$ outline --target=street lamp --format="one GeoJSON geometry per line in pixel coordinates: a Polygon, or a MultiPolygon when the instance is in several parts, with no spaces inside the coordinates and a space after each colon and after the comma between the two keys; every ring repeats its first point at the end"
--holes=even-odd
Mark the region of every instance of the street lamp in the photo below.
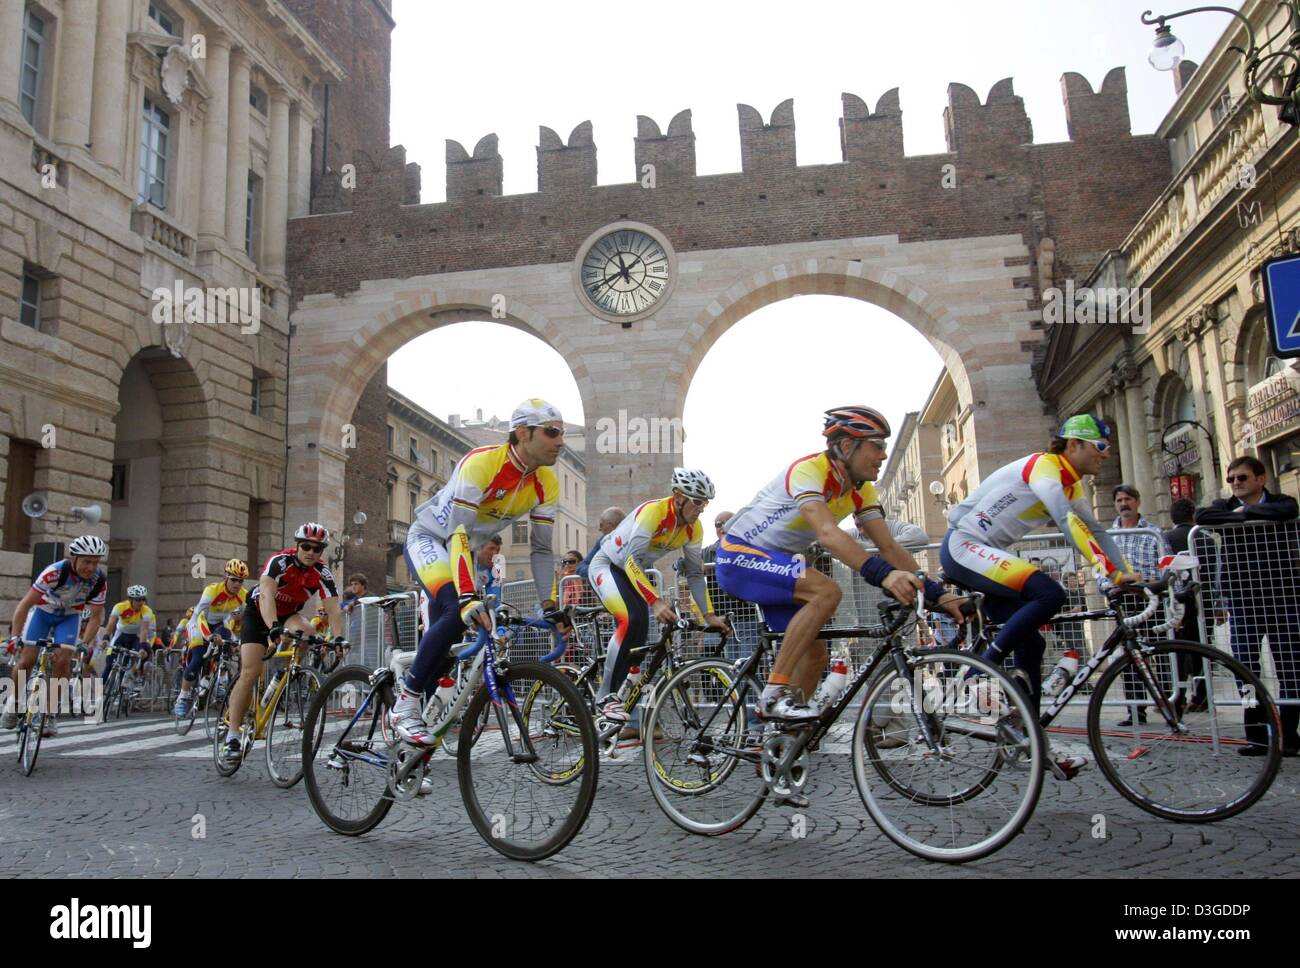
{"type": "MultiPolygon", "coordinates": [[[[340,535],[334,553],[329,562],[329,566],[332,572],[340,570],[348,546],[358,547],[363,545],[364,540],[360,533],[355,536],[346,532],[340,535]]],[[[354,514],[352,521],[359,533],[367,518],[365,512],[359,511],[354,514]]]]}
{"type": "Polygon", "coordinates": [[[1296,94],[1297,80],[1300,76],[1300,56],[1295,49],[1300,46],[1300,0],[1278,0],[1278,6],[1287,10],[1286,24],[1260,45],[1257,41],[1253,26],[1247,17],[1232,8],[1217,6],[1195,7],[1169,14],[1153,15],[1149,9],[1140,16],[1143,24],[1156,26],[1156,36],[1148,60],[1156,70],[1173,71],[1185,54],[1185,46],[1172,32],[1166,21],[1196,13],[1209,12],[1227,13],[1242,22],[1247,33],[1249,50],[1233,45],[1228,48],[1242,55],[1244,62],[1244,74],[1248,96],[1257,103],[1279,106],[1279,118],[1293,125],[1300,122],[1300,97],[1296,94]],[[1262,82],[1273,62],[1280,59],[1289,63],[1291,70],[1285,72],[1287,79],[1283,93],[1277,96],[1264,90],[1262,82]],[[1285,31],[1290,33],[1284,48],[1270,53],[1265,52],[1285,31]]]}
{"type": "Polygon", "coordinates": [[[1172,422],[1161,431],[1162,449],[1173,457],[1177,457],[1184,453],[1190,444],[1190,441],[1182,441],[1176,449],[1170,446],[1168,440],[1168,435],[1170,431],[1180,426],[1189,425],[1199,429],[1205,436],[1210,445],[1212,461],[1215,475],[1218,476],[1220,463],[1214,436],[1200,421],[1183,419],[1172,422]]]}

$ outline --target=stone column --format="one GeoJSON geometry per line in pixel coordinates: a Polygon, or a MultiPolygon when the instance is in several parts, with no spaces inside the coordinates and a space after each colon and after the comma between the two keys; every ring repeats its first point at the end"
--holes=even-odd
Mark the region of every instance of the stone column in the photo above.
{"type": "Polygon", "coordinates": [[[289,101],[285,90],[275,86],[269,93],[269,154],[264,195],[263,242],[262,263],[268,275],[283,276],[285,271],[286,245],[286,225],[288,205],[289,171],[289,101]]]}
{"type": "Polygon", "coordinates": [[[1154,469],[1148,443],[1148,430],[1144,411],[1142,383],[1136,366],[1124,389],[1131,450],[1133,459],[1133,473],[1129,475],[1129,482],[1138,488],[1143,497],[1143,502],[1153,514],[1155,510],[1155,481],[1154,469]]]}
{"type": "Polygon", "coordinates": [[[57,143],[84,147],[90,140],[90,127],[97,24],[97,0],[66,0],[63,17],[59,24],[59,72],[53,136],[57,143]]]}
{"type": "Polygon", "coordinates": [[[207,57],[203,68],[205,77],[211,92],[203,127],[203,170],[199,236],[210,244],[225,236],[227,185],[227,136],[229,109],[229,79],[230,41],[226,34],[210,29],[207,34],[207,57]]]}
{"type": "Polygon", "coordinates": [[[303,103],[295,103],[292,108],[290,122],[289,175],[289,196],[288,218],[299,218],[308,215],[310,211],[312,120],[303,103]]]}
{"type": "Polygon", "coordinates": [[[0,101],[17,111],[26,12],[24,4],[15,1],[0,5],[0,78],[4,79],[0,86],[0,101]]]}
{"type": "Polygon", "coordinates": [[[231,51],[229,78],[229,101],[227,143],[225,235],[230,247],[242,252],[245,248],[246,205],[249,170],[250,86],[251,60],[243,49],[231,51]]]}
{"type": "Polygon", "coordinates": [[[100,0],[98,27],[95,40],[95,48],[91,137],[93,157],[102,164],[124,174],[123,151],[125,120],[127,34],[130,22],[130,0],[100,0]]]}
{"type": "Polygon", "coordinates": [[[1196,412],[1196,419],[1202,427],[1194,428],[1200,456],[1199,473],[1205,483],[1206,499],[1210,499],[1211,494],[1218,496],[1225,493],[1225,488],[1215,469],[1215,451],[1211,441],[1202,428],[1208,426],[1209,418],[1209,411],[1204,390],[1204,365],[1199,334],[1191,333],[1187,343],[1187,350],[1191,365],[1192,385],[1190,389],[1196,412]]]}

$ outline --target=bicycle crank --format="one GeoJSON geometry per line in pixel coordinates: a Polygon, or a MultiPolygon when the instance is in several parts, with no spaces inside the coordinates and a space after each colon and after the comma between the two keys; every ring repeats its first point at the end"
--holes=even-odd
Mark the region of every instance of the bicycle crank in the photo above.
{"type": "Polygon", "coordinates": [[[402,742],[392,753],[389,763],[389,787],[394,800],[398,802],[411,802],[419,795],[424,773],[423,765],[432,751],[418,748],[402,742]]]}
{"type": "Polygon", "coordinates": [[[776,795],[779,803],[802,808],[809,806],[809,800],[802,792],[808,777],[808,755],[805,749],[799,747],[797,755],[795,738],[784,732],[771,737],[764,743],[760,761],[761,776],[769,791],[776,795]]]}

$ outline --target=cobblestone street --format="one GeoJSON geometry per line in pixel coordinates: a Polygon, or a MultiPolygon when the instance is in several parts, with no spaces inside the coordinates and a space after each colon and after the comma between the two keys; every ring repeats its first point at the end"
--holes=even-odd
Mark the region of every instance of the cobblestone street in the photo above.
{"type": "Polygon", "coordinates": [[[1221,877],[1296,876],[1300,870],[1300,840],[1295,835],[1300,808],[1296,761],[1288,759],[1268,796],[1244,815],[1212,826],[1178,825],[1146,815],[1110,789],[1094,767],[1073,783],[1048,779],[1035,815],[1019,838],[994,856],[962,867],[928,864],[901,851],[876,831],[856,794],[846,754],[829,752],[814,759],[805,838],[794,839],[789,808],[765,807],[741,830],[715,840],[687,835],[663,816],[647,792],[638,749],[601,764],[600,788],[588,822],[576,840],[550,861],[532,865],[508,861],[484,844],[465,816],[451,758],[435,758],[435,793],[411,806],[398,804],[381,827],[359,839],[328,832],[310,808],[302,783],[286,792],[271,785],[260,751],[231,779],[216,776],[201,726],[185,738],[175,737],[170,720],[154,718],[98,725],[66,724],[58,739],[44,741],[34,776],[25,779],[14,767],[14,734],[0,738],[4,777],[0,792],[0,877],[190,877],[446,876],[555,878],[596,876],[749,877],[1221,877]],[[1093,837],[1097,814],[1104,816],[1106,838],[1093,837]],[[198,814],[206,825],[205,837],[193,837],[198,814]]]}

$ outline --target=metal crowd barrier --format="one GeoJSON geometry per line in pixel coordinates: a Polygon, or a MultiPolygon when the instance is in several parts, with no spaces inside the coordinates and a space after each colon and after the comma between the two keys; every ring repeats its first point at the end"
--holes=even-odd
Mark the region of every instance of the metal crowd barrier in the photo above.
{"type": "Polygon", "coordinates": [[[1286,706],[1300,705],[1300,522],[1244,522],[1224,525],[1194,526],[1189,535],[1189,547],[1199,563],[1194,576],[1201,585],[1194,633],[1182,637],[1197,639],[1232,655],[1261,677],[1276,702],[1286,706]]]}

